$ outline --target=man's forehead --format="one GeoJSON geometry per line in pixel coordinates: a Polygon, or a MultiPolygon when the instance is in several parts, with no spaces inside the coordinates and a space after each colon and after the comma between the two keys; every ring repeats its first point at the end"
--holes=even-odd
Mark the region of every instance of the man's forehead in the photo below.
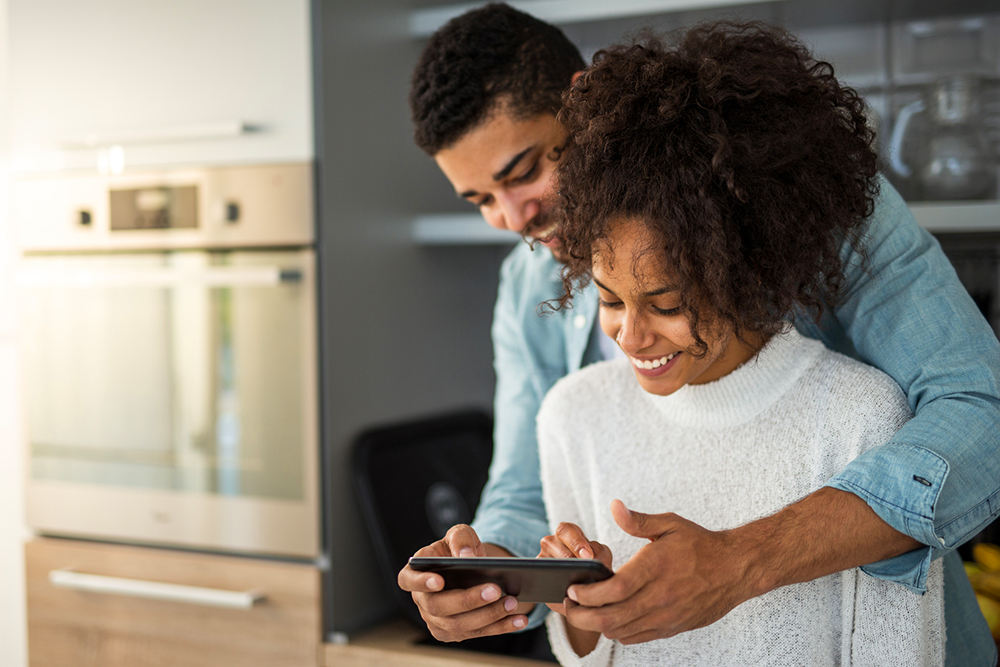
{"type": "Polygon", "coordinates": [[[504,177],[515,164],[534,148],[547,146],[559,137],[561,128],[552,114],[541,114],[524,119],[517,118],[508,112],[497,110],[485,121],[471,129],[450,145],[435,154],[434,159],[459,192],[466,189],[465,179],[486,179],[497,180],[504,177]]]}
{"type": "Polygon", "coordinates": [[[505,156],[511,157],[529,146],[533,143],[549,139],[553,133],[558,132],[561,128],[552,114],[538,114],[522,118],[502,108],[493,111],[485,118],[459,137],[440,152],[460,150],[464,146],[476,146],[481,150],[490,149],[498,160],[505,156]]]}

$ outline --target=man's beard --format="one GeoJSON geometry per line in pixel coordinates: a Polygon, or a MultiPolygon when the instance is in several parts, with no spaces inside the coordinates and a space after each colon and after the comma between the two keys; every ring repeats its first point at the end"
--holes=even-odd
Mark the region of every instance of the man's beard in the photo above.
{"type": "MultiPolygon", "coordinates": [[[[557,232],[550,229],[556,221],[556,217],[552,214],[550,209],[546,208],[540,211],[527,225],[521,236],[533,251],[544,242],[557,237],[557,232]],[[540,238],[536,235],[543,231],[547,231],[546,235],[540,238]]],[[[544,246],[554,255],[557,260],[562,260],[561,244],[557,242],[551,246],[544,246]]]]}

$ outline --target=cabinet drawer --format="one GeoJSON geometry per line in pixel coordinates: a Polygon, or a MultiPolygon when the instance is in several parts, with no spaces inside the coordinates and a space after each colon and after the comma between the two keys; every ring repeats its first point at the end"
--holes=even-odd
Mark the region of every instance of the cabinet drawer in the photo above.
{"type": "Polygon", "coordinates": [[[31,667],[65,666],[88,667],[144,667],[148,666],[193,667],[231,665],[243,667],[316,665],[321,640],[319,571],[309,565],[39,537],[26,545],[29,660],[31,667]],[[262,598],[247,608],[231,608],[178,600],[141,597],[143,588],[157,590],[156,583],[198,588],[179,589],[182,595],[207,588],[210,604],[216,592],[254,592],[262,598]],[[54,585],[49,574],[55,571],[119,578],[91,580],[125,588],[125,594],[54,585]]]}

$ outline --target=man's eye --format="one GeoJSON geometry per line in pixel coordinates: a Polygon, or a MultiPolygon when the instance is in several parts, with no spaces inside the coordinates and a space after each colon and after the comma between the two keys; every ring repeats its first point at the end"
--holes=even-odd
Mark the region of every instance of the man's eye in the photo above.
{"type": "Polygon", "coordinates": [[[514,179],[514,181],[520,183],[528,181],[532,179],[538,171],[539,164],[536,160],[528,170],[519,176],[514,179]]]}
{"type": "Polygon", "coordinates": [[[487,196],[479,200],[472,202],[475,206],[480,207],[487,205],[493,201],[492,196],[487,196]]]}

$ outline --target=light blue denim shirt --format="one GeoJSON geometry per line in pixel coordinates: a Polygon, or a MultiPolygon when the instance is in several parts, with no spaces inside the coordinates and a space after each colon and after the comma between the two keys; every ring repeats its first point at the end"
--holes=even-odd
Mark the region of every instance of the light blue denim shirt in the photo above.
{"type": "MultiPolygon", "coordinates": [[[[870,259],[864,269],[850,247],[846,247],[848,298],[817,325],[805,317],[796,320],[796,328],[832,348],[880,368],[900,384],[915,415],[888,444],[864,453],[827,484],[859,495],[888,524],[928,546],[863,568],[868,574],[923,592],[930,560],[950,554],[945,561],[948,665],[996,665],[996,650],[954,549],[1000,515],[1000,343],[966,292],[936,240],[918,225],[893,186],[882,180],[882,193],[864,241],[870,259]]],[[[545,393],[561,377],[603,357],[594,332],[598,302],[592,286],[576,297],[572,309],[540,314],[540,304],[561,294],[558,264],[547,250],[521,246],[514,250],[503,264],[492,330],[496,372],[494,454],[489,477],[473,526],[483,541],[501,545],[517,556],[537,556],[540,539],[549,532],[542,496],[534,419],[545,393]]],[[[540,605],[529,619],[531,628],[540,623],[546,609],[540,605]]]]}

